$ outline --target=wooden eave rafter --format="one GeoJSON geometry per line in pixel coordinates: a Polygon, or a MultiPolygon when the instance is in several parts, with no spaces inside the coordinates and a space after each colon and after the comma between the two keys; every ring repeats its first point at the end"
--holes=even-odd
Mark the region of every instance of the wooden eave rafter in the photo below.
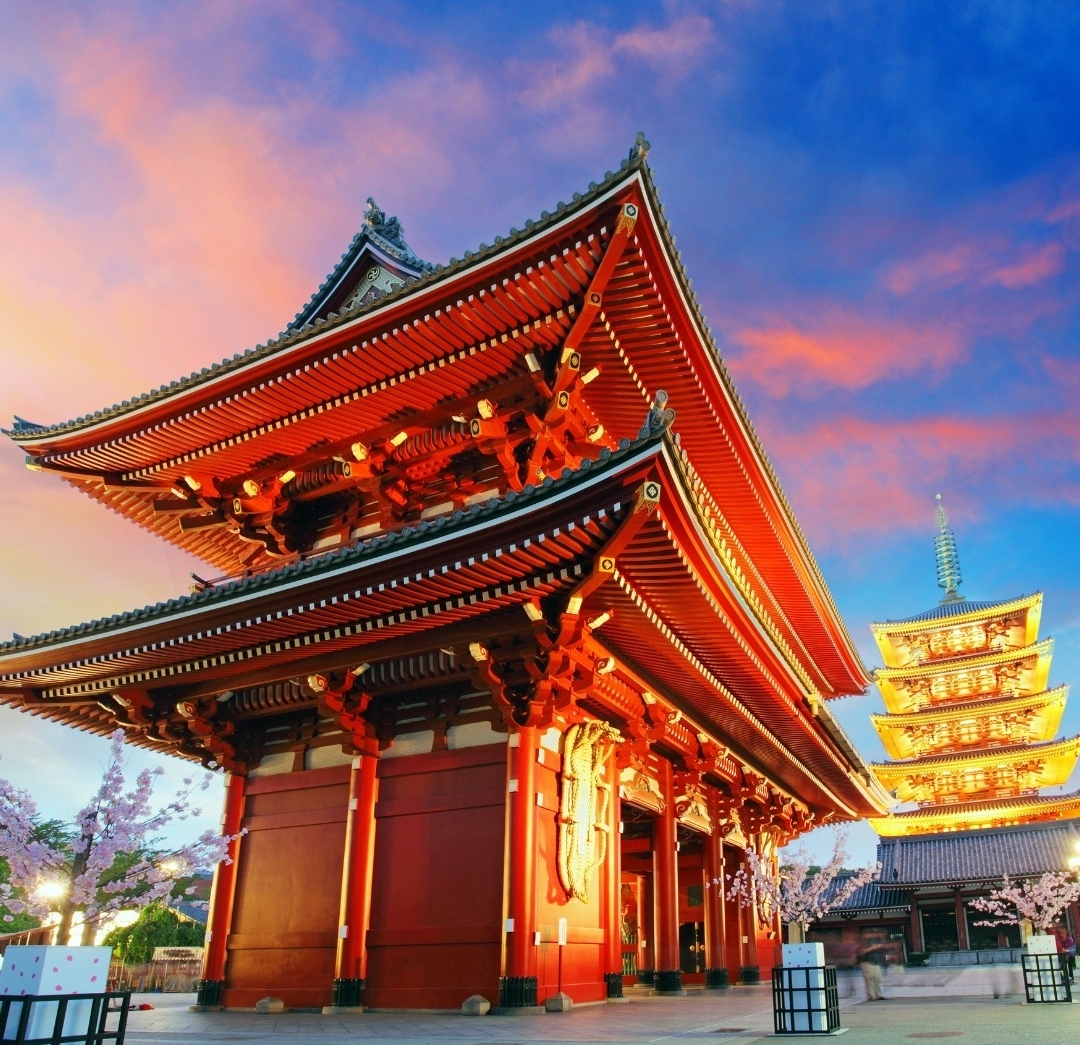
{"type": "MultiPolygon", "coordinates": [[[[616,265],[596,318],[581,343],[587,366],[601,362],[605,376],[591,401],[608,430],[620,436],[658,387],[675,384],[683,443],[707,487],[726,490],[725,513],[747,563],[753,563],[763,592],[784,610],[777,618],[826,697],[860,691],[867,678],[811,555],[712,344],[677,261],[647,171],[633,166],[582,204],[470,262],[423,279],[374,308],[285,339],[281,345],[159,399],[68,431],[22,436],[18,440],[33,456],[72,471],[112,474],[175,485],[208,442],[219,444],[212,457],[215,474],[234,474],[273,454],[303,454],[321,439],[369,426],[411,400],[436,345],[438,360],[426,374],[453,371],[449,356],[459,352],[464,385],[440,387],[441,401],[461,395],[484,376],[521,367],[523,341],[501,339],[511,320],[530,327],[529,335],[553,346],[571,323],[568,310],[596,270],[600,227],[610,227],[618,206],[633,201],[643,212],[625,257],[616,265]],[[399,379],[387,371],[358,376],[357,370],[385,363],[391,339],[399,379]],[[335,404],[358,387],[370,389],[352,415],[335,404]],[[558,280],[539,269],[563,258],[558,280]],[[366,339],[370,347],[358,356],[349,347],[366,339]],[[477,304],[490,295],[492,302],[487,319],[477,304]],[[603,343],[607,355],[592,361],[588,354],[603,343]],[[291,424],[280,424],[291,412],[309,412],[291,424]],[[198,437],[178,442],[173,432],[198,437]]],[[[161,533],[148,508],[153,494],[110,490],[74,479],[110,506],[161,533]]],[[[220,532],[200,531],[186,541],[191,550],[218,563],[229,554],[220,532]]]]}

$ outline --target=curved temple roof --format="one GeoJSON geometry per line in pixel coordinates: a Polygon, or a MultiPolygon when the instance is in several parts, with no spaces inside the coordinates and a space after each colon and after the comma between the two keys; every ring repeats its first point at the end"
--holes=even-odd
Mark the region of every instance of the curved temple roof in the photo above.
{"type": "MultiPolygon", "coordinates": [[[[549,351],[578,329],[584,369],[593,366],[600,378],[583,393],[595,420],[600,446],[636,432],[641,414],[663,382],[679,407],[678,433],[704,489],[714,492],[724,545],[755,592],[761,624],[777,631],[824,697],[860,692],[869,680],[707,328],[668,230],[646,160],[647,144],[641,138],[619,170],[564,205],[445,266],[425,266],[413,255],[396,259],[406,267],[422,265],[416,279],[382,296],[321,315],[343,289],[358,240],[291,327],[270,342],[107,410],[49,427],[19,423],[8,434],[28,452],[30,466],[59,475],[120,513],[232,573],[252,556],[251,548],[224,527],[182,530],[166,514],[178,494],[191,497],[185,475],[211,476],[234,485],[274,460],[300,457],[344,432],[390,431],[458,400],[473,406],[496,375],[528,377],[529,352],[549,351]],[[640,210],[634,233],[594,304],[583,293],[603,266],[623,206],[640,210]]],[[[360,234],[365,244],[386,248],[385,228],[360,234]]],[[[274,565],[255,551],[254,569],[274,565]]]]}

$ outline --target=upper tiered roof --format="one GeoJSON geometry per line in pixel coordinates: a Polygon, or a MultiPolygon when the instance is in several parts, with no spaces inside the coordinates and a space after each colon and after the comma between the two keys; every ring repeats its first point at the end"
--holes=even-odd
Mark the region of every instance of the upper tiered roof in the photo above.
{"type": "Polygon", "coordinates": [[[377,210],[313,300],[279,337],[179,381],[88,416],[49,426],[18,424],[8,433],[27,453],[30,467],[56,474],[114,510],[234,576],[419,521],[424,512],[518,489],[632,437],[661,386],[679,403],[678,435],[704,490],[723,491],[723,509],[710,508],[762,627],[778,635],[817,690],[827,697],[862,691],[866,674],[705,324],[662,213],[641,138],[620,170],[539,218],[446,265],[426,266],[404,246],[399,227],[377,210]],[[552,374],[535,370],[558,346],[568,354],[576,384],[565,408],[553,402],[551,418],[564,408],[574,442],[538,450],[537,474],[522,476],[524,462],[496,458],[493,431],[506,421],[511,439],[546,439],[545,434],[519,431],[512,405],[487,403],[486,389],[510,375],[527,399],[552,374]],[[368,263],[380,259],[403,280],[378,295],[358,294],[368,263]],[[424,488],[423,498],[403,505],[386,499],[383,467],[424,488]],[[305,483],[336,494],[360,482],[371,491],[358,508],[330,497],[313,501],[305,483]],[[467,467],[452,463],[467,451],[467,467]],[[451,406],[457,421],[442,421],[451,406]]]}

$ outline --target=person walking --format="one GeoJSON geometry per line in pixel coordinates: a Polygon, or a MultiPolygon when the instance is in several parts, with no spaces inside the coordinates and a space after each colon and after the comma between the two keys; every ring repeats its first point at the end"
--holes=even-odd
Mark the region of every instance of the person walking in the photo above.
{"type": "Polygon", "coordinates": [[[1069,930],[1064,930],[1059,941],[1059,945],[1064,961],[1064,971],[1067,979],[1070,984],[1074,982],[1075,972],[1077,947],[1075,939],[1069,930]]]}
{"type": "Polygon", "coordinates": [[[868,1001],[884,1000],[882,992],[883,973],[887,963],[887,952],[884,945],[877,943],[864,948],[857,957],[864,980],[868,1001]]]}

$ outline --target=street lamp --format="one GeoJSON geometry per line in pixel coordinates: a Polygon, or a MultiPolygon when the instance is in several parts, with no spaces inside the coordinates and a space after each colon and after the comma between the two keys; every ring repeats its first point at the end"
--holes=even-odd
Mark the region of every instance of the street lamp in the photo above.
{"type": "Polygon", "coordinates": [[[58,900],[66,896],[68,889],[68,884],[60,879],[45,879],[38,883],[35,890],[37,896],[44,901],[49,901],[58,900]]]}

